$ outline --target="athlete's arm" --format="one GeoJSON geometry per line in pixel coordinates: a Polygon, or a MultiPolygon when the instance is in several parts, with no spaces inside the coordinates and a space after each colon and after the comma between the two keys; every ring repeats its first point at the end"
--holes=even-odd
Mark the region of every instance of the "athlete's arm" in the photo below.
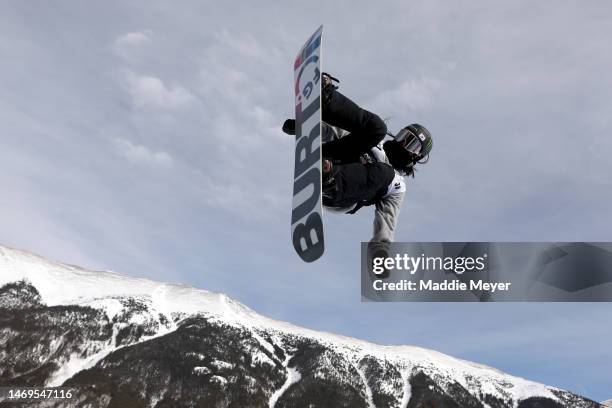
{"type": "Polygon", "coordinates": [[[384,197],[377,202],[375,212],[373,227],[373,234],[371,242],[393,242],[395,233],[395,230],[401,207],[406,192],[399,192],[401,193],[390,194],[384,197]]]}

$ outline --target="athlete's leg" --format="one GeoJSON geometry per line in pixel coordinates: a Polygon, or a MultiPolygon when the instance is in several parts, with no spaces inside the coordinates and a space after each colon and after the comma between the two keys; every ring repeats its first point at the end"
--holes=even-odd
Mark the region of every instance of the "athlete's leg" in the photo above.
{"type": "Polygon", "coordinates": [[[332,207],[350,207],[363,202],[370,202],[365,205],[370,205],[375,198],[387,192],[388,187],[395,175],[393,168],[386,164],[381,162],[364,164],[360,163],[337,164],[331,165],[330,161],[324,159],[323,172],[323,204],[332,207]]]}
{"type": "Polygon", "coordinates": [[[345,163],[359,161],[359,156],[367,152],[385,137],[387,129],[383,120],[377,115],[361,108],[348,98],[336,90],[332,90],[329,94],[325,94],[322,113],[322,120],[329,124],[343,129],[351,133],[335,141],[328,142],[323,145],[323,156],[345,163]]]}

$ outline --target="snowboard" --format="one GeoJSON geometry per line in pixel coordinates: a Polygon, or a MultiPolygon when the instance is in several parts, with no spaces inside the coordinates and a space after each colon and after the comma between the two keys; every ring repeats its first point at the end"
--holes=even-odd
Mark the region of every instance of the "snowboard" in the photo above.
{"type": "Polygon", "coordinates": [[[322,186],[321,181],[322,171],[321,126],[321,61],[322,33],[323,25],[308,39],[295,58],[294,69],[295,119],[295,158],[293,188],[293,200],[291,220],[291,228],[292,242],[296,252],[303,261],[312,262],[320,258],[324,251],[324,241],[322,211],[322,186]]]}

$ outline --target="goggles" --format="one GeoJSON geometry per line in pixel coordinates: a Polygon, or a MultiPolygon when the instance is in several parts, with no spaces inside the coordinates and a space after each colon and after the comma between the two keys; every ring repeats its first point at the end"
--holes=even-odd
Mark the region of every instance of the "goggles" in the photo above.
{"type": "Polygon", "coordinates": [[[413,154],[414,156],[418,156],[422,148],[422,143],[420,138],[407,128],[402,128],[394,138],[399,143],[409,152],[413,154]]]}

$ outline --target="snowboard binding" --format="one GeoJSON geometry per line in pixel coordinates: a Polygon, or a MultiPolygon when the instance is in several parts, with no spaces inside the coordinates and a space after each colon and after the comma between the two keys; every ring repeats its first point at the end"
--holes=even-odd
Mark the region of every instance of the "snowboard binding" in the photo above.
{"type": "Polygon", "coordinates": [[[322,75],[322,89],[324,93],[328,90],[335,90],[339,88],[339,86],[334,84],[334,82],[339,83],[340,81],[336,78],[325,72],[323,72],[322,75]]]}
{"type": "Polygon", "coordinates": [[[333,92],[340,87],[333,82],[338,83],[341,82],[336,78],[325,72],[322,72],[322,94],[323,106],[327,106],[331,99],[333,92]]]}

